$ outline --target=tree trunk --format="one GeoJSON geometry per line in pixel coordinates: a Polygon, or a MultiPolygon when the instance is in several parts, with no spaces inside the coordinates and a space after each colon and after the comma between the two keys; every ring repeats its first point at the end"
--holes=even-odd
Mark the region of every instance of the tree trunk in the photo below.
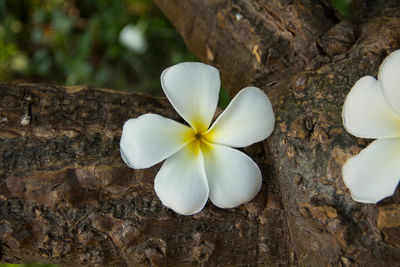
{"type": "Polygon", "coordinates": [[[263,175],[263,188],[254,200],[235,209],[220,209],[210,204],[195,216],[181,216],[162,206],[153,189],[153,180],[160,165],[144,170],[133,170],[124,165],[119,155],[119,139],[123,123],[128,119],[149,112],[180,120],[166,99],[86,87],[66,87],[26,84],[0,84],[0,204],[0,232],[1,242],[0,261],[5,262],[52,262],[69,266],[201,266],[277,266],[281,265],[304,266],[392,266],[400,263],[400,192],[376,205],[360,204],[352,200],[341,178],[341,168],[346,159],[360,151],[366,144],[365,140],[353,137],[344,131],[341,120],[341,110],[345,96],[357,79],[368,74],[375,75],[383,58],[400,44],[400,3],[396,0],[354,1],[353,23],[343,20],[326,1],[288,0],[199,1],[157,0],[158,4],[182,35],[187,45],[202,61],[217,66],[221,72],[224,87],[233,95],[242,87],[252,85],[262,88],[271,99],[276,117],[275,132],[265,141],[243,150],[260,165],[263,175]]]}

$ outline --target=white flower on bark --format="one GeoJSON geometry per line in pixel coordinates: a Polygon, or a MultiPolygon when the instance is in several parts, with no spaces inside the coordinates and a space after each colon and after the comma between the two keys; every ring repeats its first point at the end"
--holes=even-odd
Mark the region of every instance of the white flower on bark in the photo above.
{"type": "Polygon", "coordinates": [[[344,182],[349,189],[354,200],[365,203],[376,203],[386,197],[393,195],[400,179],[400,49],[389,55],[383,62],[380,67],[378,75],[378,80],[371,76],[366,76],[357,81],[346,98],[342,113],[344,126],[347,131],[353,135],[363,138],[370,138],[377,139],[360,152],[357,156],[350,158],[343,167],[342,174],[344,182]]]}
{"type": "Polygon", "coordinates": [[[260,170],[254,161],[244,153],[231,147],[244,147],[267,138],[272,132],[274,127],[274,116],[271,103],[267,96],[259,89],[255,87],[247,87],[240,91],[225,110],[209,128],[217,106],[220,87],[220,79],[218,69],[202,63],[187,63],[178,64],[164,70],[161,76],[162,87],[167,97],[175,109],[191,127],[155,114],[145,114],[135,119],[128,120],[124,125],[120,143],[121,155],[126,164],[135,169],[147,168],[165,160],[156,177],[154,183],[156,193],[164,205],[181,214],[188,215],[194,214],[202,210],[209,197],[213,204],[221,208],[233,208],[251,200],[258,192],[261,186],[262,179],[260,170]]]}

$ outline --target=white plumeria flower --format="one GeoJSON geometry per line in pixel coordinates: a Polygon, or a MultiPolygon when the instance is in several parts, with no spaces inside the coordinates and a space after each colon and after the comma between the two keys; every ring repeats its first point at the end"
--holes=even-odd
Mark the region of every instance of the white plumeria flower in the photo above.
{"type": "Polygon", "coordinates": [[[143,23],[139,23],[136,25],[129,24],[124,27],[120,33],[119,38],[120,43],[131,51],[139,54],[143,54],[147,49],[147,43],[144,32],[145,30],[145,26],[143,23]]]}
{"type": "Polygon", "coordinates": [[[354,200],[365,203],[376,203],[384,198],[394,194],[400,178],[400,49],[391,54],[385,59],[380,67],[378,75],[378,80],[371,76],[366,76],[357,81],[346,98],[342,113],[344,126],[348,132],[358,137],[365,138],[372,138],[377,139],[364,149],[356,156],[347,161],[342,170],[342,174],[344,182],[349,189],[354,200]]]}
{"type": "Polygon", "coordinates": [[[120,143],[122,157],[126,164],[135,169],[146,168],[154,165],[166,159],[155,178],[154,184],[156,193],[164,205],[181,214],[188,215],[194,214],[202,210],[206,203],[208,198],[217,206],[221,208],[232,208],[249,201],[257,194],[261,186],[261,173],[255,162],[245,154],[230,147],[244,147],[267,138],[272,132],[274,127],[274,116],[271,103],[266,95],[259,89],[255,87],[248,87],[240,91],[210,128],[209,127],[217,106],[220,86],[220,79],[218,69],[201,63],[181,63],[164,70],[160,77],[163,90],[175,109],[191,127],[155,114],[145,114],[135,119],[128,120],[124,125],[120,143]]]}

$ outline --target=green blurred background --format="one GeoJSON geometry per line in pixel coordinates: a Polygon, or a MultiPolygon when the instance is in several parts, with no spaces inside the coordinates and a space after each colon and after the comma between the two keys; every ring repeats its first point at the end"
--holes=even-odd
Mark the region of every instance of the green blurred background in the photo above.
{"type": "Polygon", "coordinates": [[[181,38],[154,3],[149,0],[123,0],[119,1],[107,0],[0,0],[0,80],[7,81],[18,81],[41,82],[71,85],[84,84],[123,90],[131,90],[146,91],[152,94],[160,93],[159,75],[164,68],[182,61],[192,61],[197,59],[187,51],[181,38]],[[122,29],[128,24],[127,38],[131,44],[124,44],[120,37],[122,29]]]}
{"type": "MultiPolygon", "coordinates": [[[[82,84],[122,90],[133,90],[145,92],[155,95],[162,95],[159,76],[163,69],[171,65],[185,61],[197,61],[196,57],[187,51],[182,39],[162,13],[151,0],[33,0],[0,0],[0,80],[8,82],[12,81],[54,83],[64,85],[73,85],[82,84]]],[[[350,18],[350,8],[351,0],[330,0],[346,18],[350,18]]],[[[0,263],[0,267],[50,267],[56,265],[24,264],[18,265],[0,263]]],[[[220,105],[225,107],[230,98],[223,90],[220,105]]]]}

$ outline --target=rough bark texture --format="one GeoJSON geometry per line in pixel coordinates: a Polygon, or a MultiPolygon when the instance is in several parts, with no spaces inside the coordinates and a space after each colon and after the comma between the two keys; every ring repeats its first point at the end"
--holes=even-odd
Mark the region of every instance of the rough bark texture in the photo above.
{"type": "MultiPolygon", "coordinates": [[[[153,180],[159,166],[144,170],[130,170],[121,160],[119,153],[119,140],[123,123],[130,118],[151,112],[179,120],[178,116],[166,99],[151,97],[135,93],[126,93],[83,87],[59,87],[46,85],[24,84],[12,85],[0,84],[0,153],[1,157],[0,208],[1,262],[51,262],[73,266],[140,266],[147,265],[166,266],[197,265],[207,262],[221,266],[265,262],[269,254],[275,257],[288,249],[286,236],[274,230],[277,225],[282,233],[287,232],[283,212],[279,210],[274,198],[270,198],[270,209],[264,210],[267,193],[265,186],[254,201],[237,209],[221,210],[209,204],[202,213],[192,216],[180,216],[162,206],[153,189],[153,180]],[[265,252],[260,253],[259,248],[265,246],[268,242],[274,245],[264,248],[265,252]],[[263,226],[258,224],[262,218],[263,226]]],[[[270,166],[264,163],[264,153],[262,143],[246,150],[262,168],[267,181],[270,166]]],[[[290,260],[278,258],[284,263],[290,260]]]]}
{"type": "Polygon", "coordinates": [[[210,204],[199,214],[187,217],[177,215],[161,205],[153,190],[153,179],[159,166],[144,170],[131,170],[120,160],[118,143],[123,121],[151,111],[178,120],[177,114],[165,99],[84,87],[62,87],[26,84],[12,85],[0,84],[0,179],[0,211],[1,262],[54,262],[67,265],[110,266],[280,266],[400,266],[400,191],[376,205],[359,204],[352,200],[341,179],[341,168],[346,159],[360,151],[368,142],[345,133],[342,126],[341,109],[345,96],[356,80],[367,74],[375,75],[383,58],[400,45],[400,2],[396,0],[354,1],[353,22],[344,21],[325,1],[288,0],[252,1],[200,1],[156,0],[158,4],[183,36],[189,48],[203,61],[220,68],[224,86],[233,94],[243,87],[251,84],[261,87],[272,99],[277,121],[273,135],[261,144],[252,145],[244,151],[254,158],[262,170],[264,183],[261,191],[253,201],[236,209],[222,210],[210,204]]]}

